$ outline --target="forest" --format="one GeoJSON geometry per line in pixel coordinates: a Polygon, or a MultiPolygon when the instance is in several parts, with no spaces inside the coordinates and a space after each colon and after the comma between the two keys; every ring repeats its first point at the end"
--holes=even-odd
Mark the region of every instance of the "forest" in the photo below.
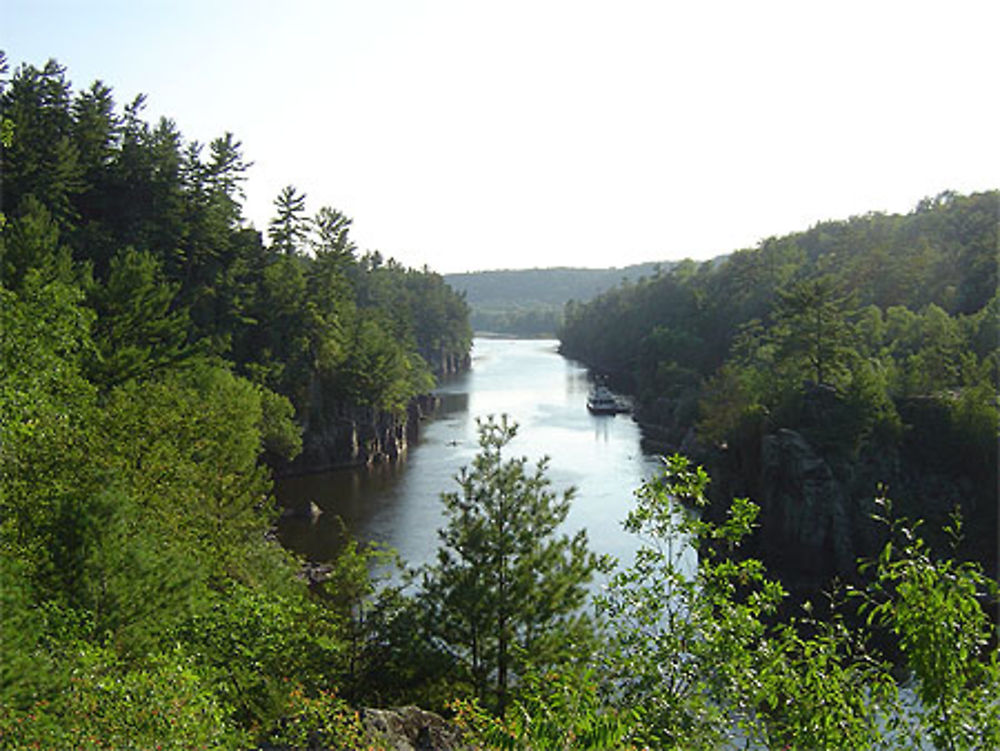
{"type": "Polygon", "coordinates": [[[996,191],[971,195],[947,193],[923,200],[907,215],[870,214],[820,223],[805,231],[763,241],[759,247],[731,253],[721,264],[685,262],[664,273],[621,285],[586,304],[569,304],[560,336],[562,352],[604,372],[638,399],[637,415],[664,450],[680,450],[711,469],[716,501],[748,495],[764,507],[754,550],[787,580],[794,576],[813,589],[833,576],[850,576],[857,556],[870,555],[881,542],[872,499],[887,491],[897,500],[900,512],[940,530],[956,507],[965,515],[970,531],[961,552],[997,574],[997,400],[1000,306],[997,290],[997,224],[1000,196],[996,191]]]}
{"type": "Polygon", "coordinates": [[[967,532],[996,521],[980,484],[995,446],[996,315],[995,270],[986,257],[997,196],[941,196],[907,217],[868,217],[739,253],[714,270],[686,264],[567,309],[564,347],[635,384],[648,410],[688,414],[702,444],[752,461],[742,437],[796,429],[826,456],[855,461],[877,443],[919,454],[939,479],[974,477],[959,488],[971,501],[920,528],[894,486],[872,498],[880,534],[852,581],[827,602],[791,600],[788,585],[770,574],[751,543],[776,509],[743,497],[720,501],[714,487],[734,487],[734,472],[710,483],[706,470],[677,454],[641,489],[625,526],[644,541],[633,567],[591,553],[587,533],[563,534],[574,490],[552,488],[545,459],[532,463],[507,449],[519,426],[503,416],[479,421],[479,452],[444,496],[438,560],[412,571],[389,551],[348,541],[321,582],[276,541],[272,477],[324,442],[329,426],[407,419],[413,400],[433,387],[435,374],[462,367],[471,341],[466,301],[432,271],[407,269],[350,241],[350,218],[328,206],[308,215],[304,195],[290,184],[276,198],[266,235],[245,223],[241,190],[250,163],[231,133],[203,145],[185,141],[173,121],[144,122],[141,97],[119,108],[106,84],[74,91],[64,68],[51,62],[3,68],[0,296],[0,746],[12,749],[343,749],[392,747],[372,719],[384,708],[416,704],[441,715],[448,748],[895,748],[991,748],[1000,745],[1000,671],[994,622],[997,586],[977,557],[959,555],[967,532]],[[962,450],[935,455],[939,445],[911,445],[917,419],[962,450]],[[693,577],[680,569],[678,539],[698,548],[701,563],[693,577]],[[815,390],[835,418],[802,427],[815,390]],[[859,276],[855,301],[836,288],[848,268],[859,276]],[[879,260],[856,250],[880,227],[879,260]],[[925,530],[954,541],[956,554],[948,557],[925,530]],[[620,312],[618,337],[597,335],[620,312]],[[610,582],[595,600],[589,587],[598,575],[610,582]]]}

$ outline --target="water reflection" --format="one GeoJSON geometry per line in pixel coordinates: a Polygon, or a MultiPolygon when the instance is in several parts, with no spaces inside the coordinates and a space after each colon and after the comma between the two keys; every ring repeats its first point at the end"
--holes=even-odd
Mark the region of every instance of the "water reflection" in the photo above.
{"type": "Polygon", "coordinates": [[[456,413],[467,413],[469,404],[469,394],[466,392],[459,392],[439,391],[440,403],[436,415],[437,419],[456,413]]]}
{"type": "Polygon", "coordinates": [[[596,420],[594,426],[594,434],[596,439],[605,443],[610,441],[610,436],[611,434],[607,420],[596,420]]]}

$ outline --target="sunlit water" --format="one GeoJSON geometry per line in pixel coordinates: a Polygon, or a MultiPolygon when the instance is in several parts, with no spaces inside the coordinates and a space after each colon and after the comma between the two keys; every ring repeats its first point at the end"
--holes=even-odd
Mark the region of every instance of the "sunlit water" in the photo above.
{"type": "Polygon", "coordinates": [[[315,502],[324,512],[316,521],[282,519],[279,534],[286,545],[316,561],[328,560],[335,553],[341,536],[339,518],[356,538],[393,547],[410,567],[433,561],[439,540],[436,530],[443,525],[441,493],[458,489],[454,478],[462,466],[469,465],[477,451],[476,417],[507,414],[519,424],[518,434],[505,451],[508,456],[551,457],[548,475],[557,493],[573,485],[577,491],[563,531],[571,534],[586,528],[594,552],[611,554],[625,564],[630,563],[638,541],[620,526],[634,502],[633,492],[662,465],[658,457],[641,452],[639,427],[628,415],[592,416],[585,407],[590,384],[586,368],[557,354],[557,341],[475,339],[472,370],[442,384],[438,390],[443,405],[436,415],[422,424],[419,439],[412,445],[405,462],[283,479],[275,489],[280,501],[291,507],[315,502]]]}

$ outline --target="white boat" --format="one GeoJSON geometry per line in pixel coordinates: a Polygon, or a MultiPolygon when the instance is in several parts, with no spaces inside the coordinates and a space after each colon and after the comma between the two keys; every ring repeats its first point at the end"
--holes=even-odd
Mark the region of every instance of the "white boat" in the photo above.
{"type": "Polygon", "coordinates": [[[587,399],[587,408],[593,414],[599,414],[610,415],[628,411],[627,405],[606,387],[602,385],[597,385],[590,392],[587,399]]]}

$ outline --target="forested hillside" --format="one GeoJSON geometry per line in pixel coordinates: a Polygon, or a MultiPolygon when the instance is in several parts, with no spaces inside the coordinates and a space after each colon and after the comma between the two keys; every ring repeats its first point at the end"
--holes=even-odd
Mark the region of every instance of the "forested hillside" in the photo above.
{"type": "Polygon", "coordinates": [[[585,302],[625,280],[633,281],[656,272],[659,268],[669,268],[670,264],[647,263],[618,268],[595,269],[575,268],[558,268],[486,271],[450,274],[445,275],[445,281],[456,290],[465,294],[470,310],[470,322],[477,332],[507,334],[517,336],[553,336],[561,323],[564,305],[569,301],[585,302]]]}
{"type": "Polygon", "coordinates": [[[290,185],[275,199],[275,213],[265,238],[242,217],[242,186],[250,165],[234,135],[227,133],[206,146],[185,141],[174,122],[164,119],[152,126],[142,119],[142,96],[118,111],[110,88],[100,83],[74,94],[60,66],[51,62],[42,68],[22,67],[5,88],[3,105],[14,136],[3,154],[3,209],[9,223],[2,256],[4,287],[21,294],[33,284],[60,284],[73,289],[87,315],[94,317],[84,374],[103,394],[132,381],[153,378],[185,362],[214,360],[266,391],[268,403],[290,400],[298,422],[314,433],[335,421],[378,422],[374,417],[359,418],[357,408],[400,416],[413,396],[429,390],[435,374],[461,366],[471,343],[466,306],[436,273],[407,270],[376,252],[360,254],[350,239],[351,220],[330,206],[307,215],[305,197],[290,185]]]}
{"type": "Polygon", "coordinates": [[[274,507],[268,465],[287,468],[305,448],[305,470],[316,464],[374,460],[404,448],[408,406],[434,385],[435,373],[463,366],[471,343],[466,304],[436,273],[406,269],[376,253],[359,253],[349,235],[351,220],[328,206],[308,216],[304,196],[290,186],[279,194],[266,238],[243,219],[241,191],[250,162],[229,132],[206,145],[186,141],[173,121],[145,122],[142,96],[120,108],[110,87],[99,82],[75,91],[61,65],[2,67],[2,231],[0,241],[0,514],[3,655],[0,659],[0,746],[16,747],[11,723],[49,717],[28,734],[46,747],[85,747],[91,734],[113,747],[152,747],[163,737],[176,747],[238,745],[250,730],[287,713],[304,686],[313,697],[341,644],[335,610],[314,607],[295,578],[297,565],[273,540],[274,507]],[[57,695],[58,708],[43,709],[57,695]]]}
{"type": "Polygon", "coordinates": [[[564,353],[612,374],[639,396],[639,419],[657,427],[663,442],[695,453],[712,465],[720,498],[746,494],[763,503],[762,554],[783,571],[825,576],[851,570],[855,555],[871,550],[874,540],[868,518],[876,493],[889,491],[911,516],[941,520],[958,505],[978,531],[965,550],[996,567],[998,322],[997,261],[998,192],[965,196],[947,193],[925,200],[907,215],[872,214],[818,224],[807,231],[766,240],[757,248],[735,252],[721,265],[686,262],[665,273],[619,287],[586,304],[569,304],[560,336],[564,353]]]}

